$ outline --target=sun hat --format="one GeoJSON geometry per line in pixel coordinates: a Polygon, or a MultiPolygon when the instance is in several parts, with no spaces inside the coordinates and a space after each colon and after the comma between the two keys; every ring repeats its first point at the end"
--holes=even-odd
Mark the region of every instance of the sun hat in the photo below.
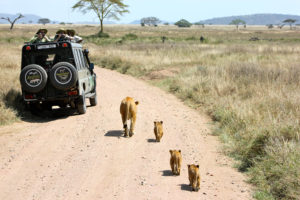
{"type": "Polygon", "coordinates": [[[37,34],[42,31],[44,31],[46,35],[46,33],[49,31],[47,29],[43,28],[39,29],[36,33],[37,34]]]}
{"type": "Polygon", "coordinates": [[[61,28],[55,33],[58,34],[61,32],[64,32],[62,33],[66,34],[66,30],[61,28]]]}

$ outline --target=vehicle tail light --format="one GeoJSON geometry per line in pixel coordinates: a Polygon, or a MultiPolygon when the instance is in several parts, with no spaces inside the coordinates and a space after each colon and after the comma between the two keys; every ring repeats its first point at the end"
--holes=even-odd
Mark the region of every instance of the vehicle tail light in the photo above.
{"type": "Polygon", "coordinates": [[[31,48],[30,46],[26,46],[26,50],[28,51],[32,49],[31,48]]]}
{"type": "Polygon", "coordinates": [[[78,94],[78,91],[76,90],[72,91],[70,91],[68,92],[68,96],[74,96],[78,94]]]}
{"type": "Polygon", "coordinates": [[[63,43],[62,46],[63,47],[68,47],[68,44],[67,43],[63,43]]]}
{"type": "Polygon", "coordinates": [[[34,95],[32,94],[27,94],[26,96],[25,94],[25,99],[34,99],[34,95]]]}

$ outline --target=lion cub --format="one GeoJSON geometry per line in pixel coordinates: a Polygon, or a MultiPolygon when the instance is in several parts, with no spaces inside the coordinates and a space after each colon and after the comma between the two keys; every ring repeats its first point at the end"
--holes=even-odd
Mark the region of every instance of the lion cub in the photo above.
{"type": "Polygon", "coordinates": [[[170,162],[171,169],[173,174],[176,175],[180,175],[181,165],[182,161],[181,150],[169,150],[171,155],[170,162]]]}
{"type": "Polygon", "coordinates": [[[126,138],[128,135],[128,131],[127,120],[130,120],[131,122],[130,126],[129,135],[131,138],[134,134],[134,129],[136,120],[137,110],[137,106],[139,103],[138,101],[134,101],[134,99],[130,97],[127,97],[123,99],[120,106],[120,111],[122,119],[125,136],[126,138]]]}
{"type": "Polygon", "coordinates": [[[156,138],[156,142],[160,142],[161,139],[163,135],[163,125],[162,127],[163,121],[154,121],[154,133],[156,138]]]}
{"type": "Polygon", "coordinates": [[[194,165],[194,164],[192,165],[188,165],[188,171],[190,186],[192,186],[192,191],[198,191],[200,188],[200,180],[199,165],[194,165]]]}

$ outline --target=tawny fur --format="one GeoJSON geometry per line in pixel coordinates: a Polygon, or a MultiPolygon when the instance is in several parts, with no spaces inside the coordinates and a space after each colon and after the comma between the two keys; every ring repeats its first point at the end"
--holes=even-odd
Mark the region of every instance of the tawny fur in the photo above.
{"type": "Polygon", "coordinates": [[[130,126],[129,135],[130,137],[134,135],[134,131],[136,120],[137,110],[137,106],[139,103],[138,101],[134,101],[134,99],[130,97],[126,97],[126,98],[122,100],[120,107],[120,112],[121,114],[125,137],[129,136],[128,135],[128,131],[127,120],[130,120],[131,122],[130,126]]]}
{"type": "Polygon", "coordinates": [[[200,188],[200,180],[199,165],[194,165],[195,164],[191,165],[188,165],[188,171],[190,186],[192,186],[192,190],[194,191],[198,191],[200,188]]]}
{"type": "Polygon", "coordinates": [[[170,162],[171,169],[173,174],[176,175],[180,175],[181,165],[182,161],[181,150],[169,150],[171,155],[170,162]]]}
{"type": "Polygon", "coordinates": [[[163,121],[154,121],[154,133],[156,138],[156,142],[160,142],[161,139],[163,135],[163,125],[162,127],[163,121]]]}

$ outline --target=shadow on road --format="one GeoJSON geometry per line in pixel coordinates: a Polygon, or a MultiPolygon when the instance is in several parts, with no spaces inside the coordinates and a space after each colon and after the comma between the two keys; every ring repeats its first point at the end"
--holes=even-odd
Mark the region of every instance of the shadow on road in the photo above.
{"type": "Polygon", "coordinates": [[[148,141],[147,139],[148,143],[156,143],[156,140],[154,139],[148,139],[148,141]]]}
{"type": "Polygon", "coordinates": [[[120,137],[124,135],[123,131],[119,130],[110,130],[112,131],[108,131],[105,135],[105,136],[112,137],[120,137]]]}
{"type": "Polygon", "coordinates": [[[162,176],[173,176],[173,174],[171,170],[162,170],[164,171],[160,171],[162,172],[162,176]]]}
{"type": "Polygon", "coordinates": [[[190,186],[187,184],[180,184],[181,190],[186,191],[192,192],[190,191],[192,191],[191,186],[190,186]]]}
{"type": "Polygon", "coordinates": [[[21,118],[24,121],[34,123],[44,123],[57,120],[60,119],[64,119],[70,117],[68,116],[76,115],[78,114],[76,109],[74,109],[67,107],[69,108],[57,108],[50,110],[41,110],[29,111],[23,112],[23,114],[21,118]]]}

